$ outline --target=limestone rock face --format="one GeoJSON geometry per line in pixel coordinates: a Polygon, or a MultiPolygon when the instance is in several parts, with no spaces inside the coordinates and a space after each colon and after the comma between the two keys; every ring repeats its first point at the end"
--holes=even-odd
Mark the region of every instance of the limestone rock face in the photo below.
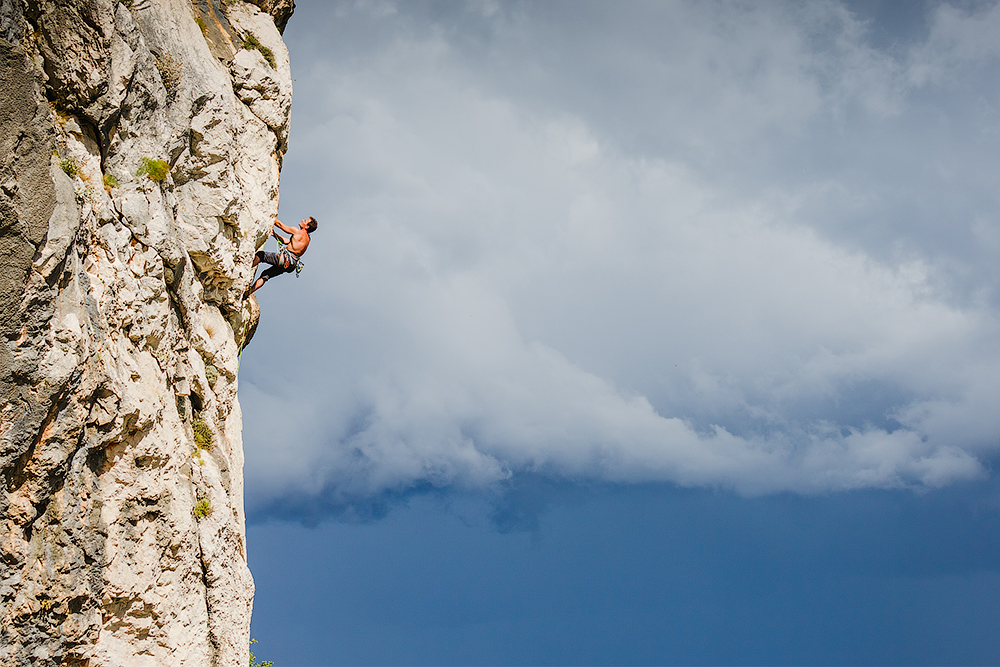
{"type": "Polygon", "coordinates": [[[237,400],[238,353],[256,327],[257,305],[241,298],[252,277],[251,256],[266,239],[277,210],[279,169],[288,134],[292,82],[281,31],[294,5],[290,0],[0,0],[0,473],[0,666],[247,665],[253,584],[246,562],[240,406],[237,400]]]}

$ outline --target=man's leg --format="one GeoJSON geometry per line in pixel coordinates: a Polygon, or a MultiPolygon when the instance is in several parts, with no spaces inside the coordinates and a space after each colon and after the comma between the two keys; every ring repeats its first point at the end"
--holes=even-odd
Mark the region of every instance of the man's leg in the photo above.
{"type": "Polygon", "coordinates": [[[245,299],[258,289],[271,277],[278,274],[276,273],[269,274],[267,273],[278,267],[274,265],[280,265],[280,253],[273,253],[261,250],[255,253],[251,268],[255,270],[262,261],[273,266],[264,272],[261,276],[254,281],[244,294],[243,298],[245,299]]]}
{"type": "Polygon", "coordinates": [[[279,266],[271,266],[263,272],[259,278],[255,281],[245,294],[244,298],[247,298],[263,285],[269,279],[286,272],[286,270],[279,266]]]}
{"type": "Polygon", "coordinates": [[[259,277],[252,285],[250,289],[247,292],[244,298],[245,298],[254,293],[258,289],[266,282],[263,277],[259,277]]]}

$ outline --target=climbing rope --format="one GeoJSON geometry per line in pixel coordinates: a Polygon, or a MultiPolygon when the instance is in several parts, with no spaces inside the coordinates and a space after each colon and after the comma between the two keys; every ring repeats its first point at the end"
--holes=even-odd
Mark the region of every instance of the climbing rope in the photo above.
{"type": "Polygon", "coordinates": [[[237,361],[236,377],[238,377],[241,361],[242,352],[245,348],[246,342],[245,338],[249,327],[249,312],[242,312],[248,309],[244,305],[249,305],[246,299],[241,306],[241,313],[244,317],[244,325],[240,340],[237,361]]]}

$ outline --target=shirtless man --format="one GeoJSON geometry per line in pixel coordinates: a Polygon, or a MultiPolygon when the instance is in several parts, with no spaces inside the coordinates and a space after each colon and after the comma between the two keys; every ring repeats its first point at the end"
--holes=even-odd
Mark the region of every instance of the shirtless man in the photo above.
{"type": "Polygon", "coordinates": [[[248,297],[272,277],[294,271],[298,265],[299,260],[309,246],[310,240],[309,234],[317,228],[317,221],[311,216],[302,220],[297,228],[288,227],[279,220],[275,219],[274,225],[290,235],[288,239],[283,238],[272,229],[272,235],[284,245],[279,252],[274,253],[261,250],[256,253],[251,267],[255,270],[261,261],[273,266],[263,271],[261,275],[245,293],[244,298],[248,297]]]}

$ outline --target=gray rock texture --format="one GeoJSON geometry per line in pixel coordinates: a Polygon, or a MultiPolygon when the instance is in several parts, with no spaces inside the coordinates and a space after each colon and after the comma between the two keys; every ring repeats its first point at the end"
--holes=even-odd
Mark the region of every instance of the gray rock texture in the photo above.
{"type": "Polygon", "coordinates": [[[266,239],[277,210],[279,169],[288,138],[291,83],[287,52],[279,34],[294,6],[290,0],[0,0],[0,473],[0,666],[247,665],[253,584],[246,562],[240,407],[236,396],[239,352],[255,328],[260,309],[240,297],[252,278],[251,256],[266,239]]]}

